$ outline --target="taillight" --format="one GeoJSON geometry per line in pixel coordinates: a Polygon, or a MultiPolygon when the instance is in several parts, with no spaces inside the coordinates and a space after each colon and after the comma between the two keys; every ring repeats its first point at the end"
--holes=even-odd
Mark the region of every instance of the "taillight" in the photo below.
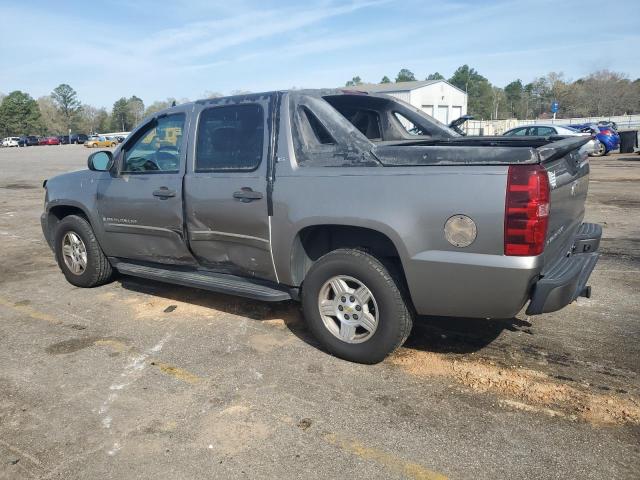
{"type": "Polygon", "coordinates": [[[548,224],[550,190],[547,172],[541,165],[510,165],[508,175],[505,208],[504,243],[504,254],[511,256],[533,256],[541,254],[544,248],[548,224]]]}
{"type": "Polygon", "coordinates": [[[612,135],[612,131],[608,129],[604,129],[606,130],[602,130],[601,133],[607,136],[611,136],[612,135]]]}

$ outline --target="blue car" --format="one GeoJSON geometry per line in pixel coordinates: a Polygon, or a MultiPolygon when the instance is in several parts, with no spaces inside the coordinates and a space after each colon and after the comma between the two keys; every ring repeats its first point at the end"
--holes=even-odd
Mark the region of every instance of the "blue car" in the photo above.
{"type": "Polygon", "coordinates": [[[575,125],[569,125],[569,127],[582,132],[588,132],[595,133],[595,135],[600,144],[598,150],[591,155],[593,156],[603,156],[608,154],[613,150],[618,149],[620,144],[620,137],[616,130],[613,127],[605,125],[587,124],[577,124],[575,125]]]}

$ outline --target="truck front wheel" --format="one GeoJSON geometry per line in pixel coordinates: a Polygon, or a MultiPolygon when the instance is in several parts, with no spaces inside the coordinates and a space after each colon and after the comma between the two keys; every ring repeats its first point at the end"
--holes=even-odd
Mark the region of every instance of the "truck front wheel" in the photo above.
{"type": "Polygon", "coordinates": [[[399,283],[391,275],[388,270],[377,258],[363,251],[351,249],[339,249],[324,255],[310,269],[303,283],[302,296],[305,321],[314,335],[330,353],[349,361],[368,364],[378,363],[404,343],[412,328],[412,315],[402,295],[399,283]]]}
{"type": "Polygon", "coordinates": [[[68,281],[75,286],[88,288],[98,286],[110,281],[113,275],[112,267],[100,247],[89,222],[83,217],[76,215],[69,215],[59,222],[56,229],[54,241],[56,259],[60,268],[68,281]]]}

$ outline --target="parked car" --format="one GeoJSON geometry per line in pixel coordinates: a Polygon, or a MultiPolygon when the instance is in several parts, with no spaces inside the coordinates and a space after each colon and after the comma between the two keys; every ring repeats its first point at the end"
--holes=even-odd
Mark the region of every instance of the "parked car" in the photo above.
{"type": "Polygon", "coordinates": [[[508,136],[538,136],[561,135],[575,135],[576,131],[573,129],[568,129],[562,126],[541,124],[535,124],[533,125],[523,125],[506,131],[503,135],[508,136]]]}
{"type": "Polygon", "coordinates": [[[104,148],[115,147],[117,143],[116,141],[103,136],[91,136],[85,141],[84,146],[90,148],[104,148]]]}
{"type": "Polygon", "coordinates": [[[588,132],[594,135],[600,143],[598,151],[594,153],[594,156],[602,156],[607,155],[612,151],[618,149],[620,145],[620,137],[616,130],[611,126],[591,124],[577,124],[568,126],[582,132],[588,132]]]}
{"type": "Polygon", "coordinates": [[[59,140],[61,145],[62,144],[69,144],[69,136],[67,135],[62,135],[57,137],[59,140]]]}
{"type": "Polygon", "coordinates": [[[20,138],[18,137],[7,137],[2,140],[1,146],[5,147],[18,147],[20,138]]]}
{"type": "Polygon", "coordinates": [[[32,146],[36,146],[40,143],[38,137],[34,136],[22,136],[21,138],[20,136],[18,143],[20,147],[32,146]]]}
{"type": "Polygon", "coordinates": [[[543,124],[536,124],[517,127],[507,131],[502,135],[507,136],[588,136],[592,139],[581,148],[590,155],[595,157],[601,148],[598,140],[589,132],[583,132],[576,129],[564,126],[543,124]]]}
{"type": "Polygon", "coordinates": [[[88,140],[88,136],[85,134],[72,134],[70,137],[70,143],[75,144],[83,144],[88,140]]]}
{"type": "Polygon", "coordinates": [[[146,120],[114,151],[100,151],[88,156],[88,169],[47,179],[42,229],[64,275],[73,286],[92,287],[111,281],[113,272],[268,301],[301,300],[307,325],[325,348],[337,356],[356,362],[376,363],[403,343],[411,331],[413,313],[484,318],[513,318],[528,301],[527,315],[556,311],[581,296],[589,296],[588,279],[597,261],[602,228],[583,222],[589,175],[588,156],[580,151],[589,136],[463,137],[403,101],[380,94],[352,94],[335,90],[297,90],[212,99],[171,107],[146,120]],[[402,119],[419,128],[419,135],[409,133],[402,119]],[[186,138],[196,140],[187,148],[186,138]]]}
{"type": "Polygon", "coordinates": [[[617,132],[618,130],[618,126],[616,122],[610,121],[600,121],[596,124],[601,127],[607,127],[611,128],[617,132]]]}
{"type": "Polygon", "coordinates": [[[49,136],[49,137],[41,137],[38,144],[41,145],[59,145],[60,143],[60,139],[59,141],[58,137],[53,136],[49,136]]]}

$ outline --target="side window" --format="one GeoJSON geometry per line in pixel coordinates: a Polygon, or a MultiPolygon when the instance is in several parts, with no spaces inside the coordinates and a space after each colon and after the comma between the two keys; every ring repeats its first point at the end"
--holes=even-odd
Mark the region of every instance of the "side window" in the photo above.
{"type": "Polygon", "coordinates": [[[296,162],[299,167],[339,167],[380,166],[379,162],[371,155],[372,142],[366,136],[337,109],[324,98],[292,93],[289,104],[290,109],[292,136],[296,162]]]}
{"type": "Polygon", "coordinates": [[[411,135],[422,136],[428,135],[428,133],[424,132],[423,129],[416,125],[410,120],[398,112],[394,112],[394,116],[399,122],[407,133],[411,135]]]}
{"type": "Polygon", "coordinates": [[[131,147],[126,147],[122,171],[124,173],[178,173],[180,164],[180,157],[185,119],[185,114],[175,114],[158,119],[156,123],[140,134],[131,147]]]}
{"type": "Polygon", "coordinates": [[[301,105],[295,110],[294,133],[294,140],[297,147],[296,152],[296,158],[299,165],[303,167],[308,166],[325,166],[330,165],[334,160],[339,149],[337,142],[325,126],[318,118],[314,112],[307,106],[301,105]]]}
{"type": "Polygon", "coordinates": [[[264,132],[264,112],[262,106],[255,104],[244,104],[214,107],[205,110],[201,113],[198,127],[196,148],[195,167],[195,172],[236,171],[253,171],[259,166],[263,154],[264,132]]]}
{"type": "Polygon", "coordinates": [[[555,135],[555,131],[556,130],[551,127],[537,127],[537,131],[536,135],[539,136],[555,135]]]}
{"type": "Polygon", "coordinates": [[[519,128],[510,131],[507,136],[525,136],[527,129],[528,128],[519,128]]]}
{"type": "Polygon", "coordinates": [[[304,137],[305,143],[310,144],[335,145],[336,141],[331,135],[326,128],[309,108],[302,106],[300,108],[300,129],[304,137]]]}

